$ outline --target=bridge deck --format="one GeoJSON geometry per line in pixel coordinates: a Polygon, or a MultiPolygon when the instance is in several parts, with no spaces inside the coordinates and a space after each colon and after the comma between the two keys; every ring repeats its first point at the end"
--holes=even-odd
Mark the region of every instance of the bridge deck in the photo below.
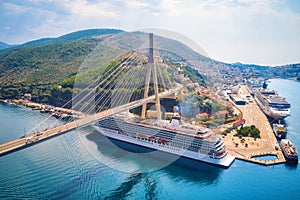
{"type": "MultiPolygon", "coordinates": [[[[76,120],[53,128],[47,129],[41,132],[31,134],[25,137],[20,138],[0,144],[0,156],[16,151],[20,149],[25,148],[42,141],[69,131],[74,129],[78,127],[82,127],[93,123],[102,118],[104,118],[112,115],[118,113],[137,107],[155,100],[155,95],[143,99],[135,101],[113,108],[98,113],[93,115],[87,115],[81,119],[76,120]]],[[[167,97],[176,91],[174,90],[169,90],[159,94],[160,97],[167,97]]]]}

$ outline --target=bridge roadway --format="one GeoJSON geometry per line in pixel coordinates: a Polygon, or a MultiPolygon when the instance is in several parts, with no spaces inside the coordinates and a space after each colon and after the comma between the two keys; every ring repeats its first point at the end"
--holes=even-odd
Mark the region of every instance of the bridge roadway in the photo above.
{"type": "MultiPolygon", "coordinates": [[[[155,99],[155,94],[146,98],[115,107],[92,115],[87,115],[82,118],[53,128],[47,129],[41,132],[36,133],[4,143],[0,145],[0,156],[7,154],[32,145],[50,138],[56,136],[74,129],[78,127],[82,127],[90,124],[95,122],[100,119],[103,118],[140,106],[146,103],[153,102],[155,99]]],[[[178,87],[176,90],[174,89],[163,92],[159,94],[160,98],[167,97],[174,93],[182,87],[178,87]]]]}

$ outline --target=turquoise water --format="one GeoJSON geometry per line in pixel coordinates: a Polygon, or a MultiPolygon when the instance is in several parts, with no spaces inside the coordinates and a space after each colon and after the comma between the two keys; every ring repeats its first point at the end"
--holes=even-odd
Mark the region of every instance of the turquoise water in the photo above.
{"type": "Polygon", "coordinates": [[[262,156],[253,156],[252,158],[256,159],[257,160],[269,161],[270,160],[276,160],[279,158],[275,155],[266,155],[262,156]]]}
{"type": "MultiPolygon", "coordinates": [[[[254,199],[299,199],[300,193],[300,172],[298,166],[289,166],[284,164],[267,167],[236,160],[230,168],[226,169],[204,164],[183,160],[164,168],[146,173],[142,173],[145,167],[155,169],[163,160],[150,157],[142,158],[125,157],[122,153],[104,142],[100,142],[101,138],[90,127],[82,130],[75,130],[60,136],[14,153],[0,157],[0,199],[17,199],[21,198],[30,199],[254,199]],[[130,173],[115,170],[117,167],[133,169],[130,173]],[[92,154],[86,146],[90,147],[95,146],[97,151],[92,154]],[[93,156],[98,153],[97,159],[93,156]]],[[[34,127],[36,122],[41,122],[48,116],[26,108],[9,106],[0,103],[0,142],[19,137],[34,127]]],[[[300,115],[300,83],[288,80],[273,79],[268,87],[278,90],[281,95],[285,96],[292,105],[292,115],[287,118],[288,131],[287,138],[291,139],[300,152],[300,125],[299,121],[300,115]]],[[[51,118],[50,122],[42,125],[46,127],[58,122],[55,118],[51,118]]]]}
{"type": "Polygon", "coordinates": [[[57,126],[55,125],[61,124],[61,122],[52,117],[48,114],[43,114],[38,111],[34,111],[30,108],[24,107],[22,106],[10,105],[6,103],[0,102],[0,142],[4,142],[20,137],[24,135],[43,130],[47,128],[57,126]]]}

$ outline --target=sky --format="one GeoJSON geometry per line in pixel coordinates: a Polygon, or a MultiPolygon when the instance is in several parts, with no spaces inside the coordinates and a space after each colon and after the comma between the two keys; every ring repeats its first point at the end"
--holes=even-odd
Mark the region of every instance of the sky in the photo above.
{"type": "Polygon", "coordinates": [[[50,0],[0,0],[0,41],[10,44],[18,44],[45,37],[55,37],[75,31],[94,28],[115,28],[127,31],[133,31],[148,28],[155,28],[166,29],[180,33],[194,41],[204,49],[207,55],[216,60],[230,63],[239,62],[251,64],[269,65],[273,66],[294,63],[300,63],[300,0],[294,0],[169,0],[50,0]]]}

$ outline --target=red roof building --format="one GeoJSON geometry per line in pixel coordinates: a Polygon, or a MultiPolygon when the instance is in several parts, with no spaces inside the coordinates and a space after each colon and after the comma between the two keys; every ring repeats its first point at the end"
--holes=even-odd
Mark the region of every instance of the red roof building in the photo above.
{"type": "Polygon", "coordinates": [[[233,123],[234,128],[235,127],[238,127],[244,124],[245,124],[246,120],[244,119],[240,119],[242,120],[239,120],[233,123]]]}

